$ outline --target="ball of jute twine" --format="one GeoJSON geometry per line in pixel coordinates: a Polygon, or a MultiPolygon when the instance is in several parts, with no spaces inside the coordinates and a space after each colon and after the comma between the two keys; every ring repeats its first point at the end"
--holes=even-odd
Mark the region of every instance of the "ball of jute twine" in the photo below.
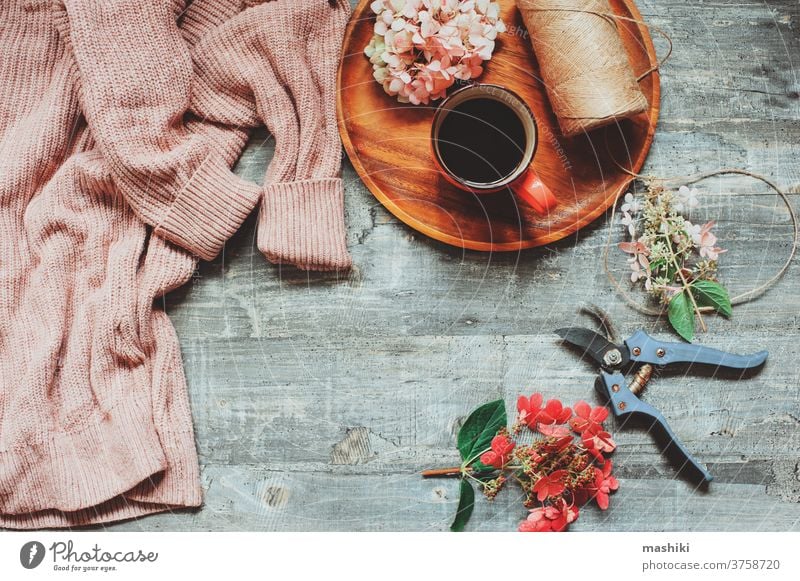
{"type": "Polygon", "coordinates": [[[618,16],[613,14],[607,0],[515,0],[529,34],[540,68],[540,73],[562,133],[566,136],[573,136],[644,112],[648,107],[648,103],[638,84],[617,27],[618,16]]]}

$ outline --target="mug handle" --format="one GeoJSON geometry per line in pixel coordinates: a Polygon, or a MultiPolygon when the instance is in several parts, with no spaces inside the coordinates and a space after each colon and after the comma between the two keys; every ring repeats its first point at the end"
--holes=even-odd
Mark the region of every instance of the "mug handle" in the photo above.
{"type": "Polygon", "coordinates": [[[557,200],[551,191],[541,180],[533,168],[529,168],[511,187],[515,194],[533,208],[539,215],[547,215],[557,205],[557,200]]]}

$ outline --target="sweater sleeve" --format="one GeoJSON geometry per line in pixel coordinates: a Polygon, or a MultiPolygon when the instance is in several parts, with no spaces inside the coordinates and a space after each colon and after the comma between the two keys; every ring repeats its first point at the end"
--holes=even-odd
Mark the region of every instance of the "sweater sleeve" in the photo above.
{"type": "Polygon", "coordinates": [[[256,205],[261,194],[259,186],[239,178],[231,172],[224,158],[205,136],[187,130],[182,121],[190,103],[193,69],[189,48],[175,22],[184,4],[177,0],[57,0],[55,17],[60,31],[73,55],[79,78],[81,105],[99,149],[109,163],[116,187],[137,214],[154,228],[154,233],[205,259],[213,258],[256,205]]]}
{"type": "Polygon", "coordinates": [[[352,262],[346,246],[343,183],[339,175],[342,151],[335,117],[336,73],[340,58],[342,38],[350,12],[349,1],[295,0],[291,2],[267,2],[248,8],[201,39],[194,49],[195,75],[192,109],[198,117],[229,125],[255,125],[262,121],[275,137],[276,150],[265,177],[257,238],[259,248],[271,262],[294,265],[311,270],[338,270],[350,268],[352,262]]]}

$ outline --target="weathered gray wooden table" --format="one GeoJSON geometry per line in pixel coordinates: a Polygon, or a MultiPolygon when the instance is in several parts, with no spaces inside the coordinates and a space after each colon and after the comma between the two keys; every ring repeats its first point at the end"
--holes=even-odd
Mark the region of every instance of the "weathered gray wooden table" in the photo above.
{"type": "MultiPolygon", "coordinates": [[[[664,322],[636,314],[615,296],[599,265],[606,234],[607,218],[560,244],[538,250],[506,254],[466,252],[431,241],[400,224],[369,193],[346,161],[348,241],[357,267],[347,276],[312,274],[270,265],[255,248],[252,216],[215,262],[202,265],[193,282],[167,297],[167,307],[181,339],[207,498],[202,510],[152,516],[110,528],[124,530],[446,530],[457,505],[457,480],[421,480],[420,469],[457,464],[454,435],[464,415],[479,404],[504,396],[511,415],[517,394],[536,391],[571,402],[596,398],[592,386],[596,370],[561,348],[550,330],[581,319],[577,306],[590,301],[607,309],[623,332],[642,327],[652,334],[674,338],[664,322]]],[[[675,476],[647,433],[617,430],[615,463],[622,483],[607,512],[587,507],[572,530],[800,530],[800,264],[796,264],[779,284],[758,301],[737,308],[731,321],[709,317],[710,330],[698,341],[732,351],[771,350],[764,372],[745,382],[683,375],[660,379],[648,388],[646,400],[663,410],[685,442],[717,477],[707,494],[675,476]]],[[[646,171],[670,177],[727,166],[749,168],[796,192],[800,183],[800,10],[797,0],[711,1],[643,0],[638,4],[647,21],[666,30],[675,42],[674,55],[662,70],[662,117],[646,171]]],[[[735,293],[768,279],[789,251],[790,223],[781,202],[764,187],[746,180],[728,178],[699,184],[708,192],[705,215],[718,218],[722,245],[731,249],[722,259],[721,277],[735,293]]],[[[513,530],[525,515],[519,490],[512,487],[491,504],[479,497],[470,530],[513,530]]],[[[237,171],[259,181],[272,154],[273,141],[263,132],[254,136],[237,171]]],[[[616,272],[624,277],[624,258],[613,253],[616,272]]]]}

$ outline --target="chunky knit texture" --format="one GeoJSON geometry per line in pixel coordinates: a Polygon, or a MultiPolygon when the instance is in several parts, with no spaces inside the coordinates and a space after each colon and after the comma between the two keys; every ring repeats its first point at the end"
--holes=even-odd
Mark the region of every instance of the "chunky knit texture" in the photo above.
{"type": "Polygon", "coordinates": [[[341,158],[335,120],[334,77],[349,9],[348,1],[306,0],[3,0],[0,4],[0,426],[0,528],[66,527],[113,521],[203,502],[189,403],[177,340],[171,323],[153,300],[188,281],[199,259],[213,259],[251,211],[259,204],[258,247],[273,262],[320,270],[347,269],[351,264],[344,237],[342,184],[338,174],[341,158]],[[242,180],[230,171],[246,142],[248,129],[264,123],[276,138],[276,152],[261,186],[242,180]]]}

